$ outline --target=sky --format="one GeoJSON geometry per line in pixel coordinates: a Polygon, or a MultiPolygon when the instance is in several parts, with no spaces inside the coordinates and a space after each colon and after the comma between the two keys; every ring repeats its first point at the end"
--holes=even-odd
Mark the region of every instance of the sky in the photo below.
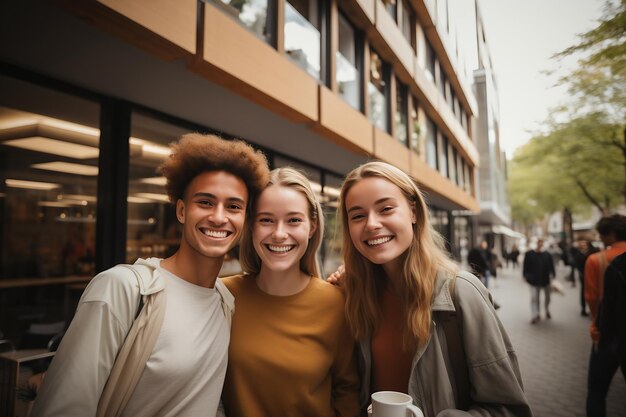
{"type": "Polygon", "coordinates": [[[576,59],[570,59],[560,62],[550,58],[554,54],[576,43],[578,34],[583,33],[597,26],[597,20],[602,16],[604,0],[478,0],[485,27],[485,33],[490,50],[499,90],[500,106],[500,134],[501,146],[510,160],[515,149],[528,141],[546,119],[550,109],[567,100],[567,92],[563,86],[554,87],[559,75],[576,65],[576,59]],[[549,76],[543,72],[557,70],[557,74],[549,76]]]}

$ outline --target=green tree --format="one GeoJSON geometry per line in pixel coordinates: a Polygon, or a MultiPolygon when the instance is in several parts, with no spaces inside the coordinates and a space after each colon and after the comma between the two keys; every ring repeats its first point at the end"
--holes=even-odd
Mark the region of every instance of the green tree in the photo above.
{"type": "Polygon", "coordinates": [[[605,214],[618,205],[626,202],[626,0],[606,1],[604,14],[597,27],[579,36],[579,43],[568,48],[555,56],[556,60],[574,54],[582,53],[583,57],[579,59],[577,69],[561,78],[560,83],[568,86],[570,101],[554,111],[544,125],[544,133],[536,135],[528,144],[518,150],[510,164],[509,179],[509,191],[513,218],[527,224],[553,211],[576,212],[586,211],[593,205],[605,214]]]}

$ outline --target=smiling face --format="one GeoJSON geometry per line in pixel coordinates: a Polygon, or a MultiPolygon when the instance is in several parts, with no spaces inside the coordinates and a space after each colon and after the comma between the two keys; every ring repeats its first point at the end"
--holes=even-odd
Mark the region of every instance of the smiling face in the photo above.
{"type": "Polygon", "coordinates": [[[243,227],[248,196],[247,188],[242,179],[224,171],[208,171],[197,176],[190,182],[185,192],[184,199],[177,200],[176,211],[178,219],[183,225],[183,236],[181,242],[181,250],[189,250],[208,258],[217,258],[221,261],[224,256],[239,240],[243,227]]]}
{"type": "Polygon", "coordinates": [[[410,206],[408,200],[397,186],[385,179],[378,177],[369,177],[360,180],[353,185],[346,194],[345,202],[350,236],[353,243],[358,252],[374,264],[378,264],[383,266],[388,275],[398,273],[403,255],[410,246],[414,236],[413,228],[416,218],[415,209],[410,206]]]}
{"type": "Polygon", "coordinates": [[[266,269],[270,271],[295,272],[300,270],[300,261],[306,252],[310,238],[313,234],[316,227],[311,221],[309,214],[310,209],[306,196],[292,188],[278,185],[272,185],[264,190],[258,198],[253,222],[252,237],[254,249],[261,260],[261,269],[266,269]]]}

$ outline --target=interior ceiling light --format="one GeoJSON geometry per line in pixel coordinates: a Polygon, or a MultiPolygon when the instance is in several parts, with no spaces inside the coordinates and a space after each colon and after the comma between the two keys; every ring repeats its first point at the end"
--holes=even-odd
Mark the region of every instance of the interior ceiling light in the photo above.
{"type": "Polygon", "coordinates": [[[85,176],[98,176],[98,167],[94,166],[78,164],[62,162],[50,162],[46,163],[34,164],[30,167],[52,171],[85,176]]]}
{"type": "Polygon", "coordinates": [[[149,203],[154,203],[154,200],[146,198],[139,197],[133,196],[128,196],[127,198],[127,202],[130,203],[142,204],[149,203]]]}
{"type": "Polygon", "coordinates": [[[168,196],[164,194],[152,193],[136,193],[135,195],[136,197],[145,198],[155,201],[164,202],[169,202],[169,198],[168,196]]]}
{"type": "Polygon", "coordinates": [[[170,155],[171,151],[169,147],[161,145],[155,144],[155,143],[133,137],[130,137],[130,144],[136,146],[141,147],[142,154],[150,154],[157,157],[161,159],[170,155]]]}
{"type": "Polygon", "coordinates": [[[59,194],[57,197],[58,200],[71,200],[84,201],[91,202],[95,203],[97,200],[96,196],[87,195],[65,194],[59,194]]]}
{"type": "Polygon", "coordinates": [[[152,185],[165,186],[167,181],[165,177],[152,177],[148,178],[143,178],[139,180],[139,182],[144,183],[150,184],[152,185]]]}
{"type": "Polygon", "coordinates": [[[7,187],[18,188],[30,189],[37,190],[50,190],[62,187],[60,184],[41,182],[21,180],[13,179],[6,179],[5,183],[7,187]]]}
{"type": "Polygon", "coordinates": [[[38,206],[49,207],[62,208],[66,208],[71,207],[71,204],[63,202],[55,201],[42,201],[37,203],[38,206]]]}
{"type": "Polygon", "coordinates": [[[99,154],[98,148],[58,140],[38,136],[32,137],[4,141],[3,144],[33,151],[45,153],[77,159],[88,159],[97,158],[99,154]]]}

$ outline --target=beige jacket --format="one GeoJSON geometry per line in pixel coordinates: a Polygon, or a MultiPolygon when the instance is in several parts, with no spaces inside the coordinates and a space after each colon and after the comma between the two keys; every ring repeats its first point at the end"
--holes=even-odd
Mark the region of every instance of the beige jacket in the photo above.
{"type": "MultiPolygon", "coordinates": [[[[130,268],[124,265],[118,265],[94,277],[81,297],[76,314],[47,372],[32,412],[32,417],[45,416],[119,416],[132,393],[159,334],[165,310],[165,281],[157,269],[161,259],[140,259],[130,268]],[[145,305],[141,313],[137,315],[140,295],[145,305]]],[[[229,324],[234,310],[234,298],[222,283],[217,279],[215,287],[222,297],[222,307],[229,324]]]]}
{"type": "MultiPolygon", "coordinates": [[[[431,305],[433,316],[433,324],[429,340],[415,353],[407,392],[413,397],[414,404],[421,408],[426,417],[499,416],[533,416],[523,390],[523,386],[516,355],[506,332],[495,312],[490,294],[477,278],[466,272],[458,272],[455,290],[455,303],[452,302],[448,286],[452,277],[444,273],[439,273],[436,279],[435,296],[431,305]],[[471,405],[469,411],[456,410],[455,399],[455,382],[449,360],[444,331],[436,312],[455,310],[455,304],[461,309],[462,332],[471,388],[471,405]]],[[[371,357],[370,340],[360,344],[360,354],[359,361],[362,379],[361,405],[364,409],[370,401],[371,357]]]]}

